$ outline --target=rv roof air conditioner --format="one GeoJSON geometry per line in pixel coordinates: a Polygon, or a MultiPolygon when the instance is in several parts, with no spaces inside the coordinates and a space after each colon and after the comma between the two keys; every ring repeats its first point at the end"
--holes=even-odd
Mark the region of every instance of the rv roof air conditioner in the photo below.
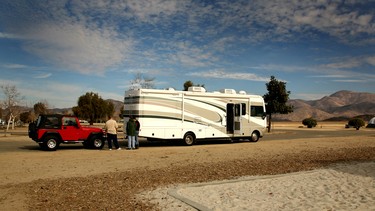
{"type": "Polygon", "coordinates": [[[195,92],[206,92],[205,88],[203,87],[197,87],[191,86],[193,87],[189,87],[188,90],[188,91],[195,92]]]}
{"type": "Polygon", "coordinates": [[[223,89],[219,91],[222,93],[227,94],[236,94],[236,91],[233,89],[223,89]]]}
{"type": "Polygon", "coordinates": [[[244,95],[248,94],[246,92],[246,91],[241,90],[240,92],[239,90],[239,94],[244,95]]]}

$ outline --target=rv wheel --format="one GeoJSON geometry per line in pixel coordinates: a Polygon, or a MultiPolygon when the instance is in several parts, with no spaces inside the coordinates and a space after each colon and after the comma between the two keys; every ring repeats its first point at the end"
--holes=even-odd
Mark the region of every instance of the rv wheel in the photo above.
{"type": "Polygon", "coordinates": [[[250,141],[253,142],[257,142],[259,140],[259,136],[258,132],[253,132],[250,138],[250,141]]]}
{"type": "Polygon", "coordinates": [[[195,137],[193,133],[186,133],[184,137],[183,142],[185,145],[189,146],[193,145],[193,144],[195,141],[195,137]]]}

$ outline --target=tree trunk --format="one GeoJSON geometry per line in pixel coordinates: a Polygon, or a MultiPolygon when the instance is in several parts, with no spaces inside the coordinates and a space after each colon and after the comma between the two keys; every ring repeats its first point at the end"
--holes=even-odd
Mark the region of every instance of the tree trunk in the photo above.
{"type": "Polygon", "coordinates": [[[270,133],[271,129],[271,123],[272,115],[270,112],[268,122],[268,133],[270,133]]]}

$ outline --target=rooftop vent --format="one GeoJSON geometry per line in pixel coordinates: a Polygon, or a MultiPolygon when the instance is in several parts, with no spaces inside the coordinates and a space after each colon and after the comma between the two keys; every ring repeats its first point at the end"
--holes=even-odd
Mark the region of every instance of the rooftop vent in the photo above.
{"type": "Polygon", "coordinates": [[[219,91],[222,93],[227,94],[236,94],[236,91],[233,89],[223,89],[219,91]]]}
{"type": "Polygon", "coordinates": [[[205,88],[203,87],[199,87],[191,86],[193,87],[189,87],[188,90],[188,91],[195,92],[206,92],[205,88]]]}
{"type": "Polygon", "coordinates": [[[239,90],[239,94],[244,95],[248,94],[246,92],[246,91],[241,90],[240,92],[239,90]]]}

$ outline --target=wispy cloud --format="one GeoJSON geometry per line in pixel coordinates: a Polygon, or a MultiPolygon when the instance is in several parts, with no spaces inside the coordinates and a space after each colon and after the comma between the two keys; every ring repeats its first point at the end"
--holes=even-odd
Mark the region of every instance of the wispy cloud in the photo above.
{"type": "Polygon", "coordinates": [[[261,81],[266,82],[264,81],[269,81],[269,78],[259,76],[255,74],[251,73],[231,72],[226,72],[222,70],[210,70],[212,71],[200,72],[194,72],[186,74],[189,76],[193,76],[209,78],[227,79],[242,80],[257,81],[261,81]]]}
{"type": "Polygon", "coordinates": [[[347,83],[366,83],[369,81],[365,80],[361,80],[351,79],[343,80],[339,80],[335,79],[337,80],[333,80],[334,82],[347,83]]]}
{"type": "Polygon", "coordinates": [[[325,69],[320,71],[319,75],[312,75],[307,77],[314,78],[323,78],[328,79],[333,82],[346,83],[368,83],[375,82],[375,76],[372,74],[363,73],[355,71],[341,70],[333,69],[329,70],[325,69]]]}
{"type": "Polygon", "coordinates": [[[27,65],[17,64],[4,64],[3,66],[4,68],[13,69],[17,69],[28,68],[28,66],[27,65]]]}
{"type": "Polygon", "coordinates": [[[292,33],[304,33],[309,36],[313,35],[310,30],[317,30],[337,38],[342,41],[356,43],[356,41],[366,39],[372,39],[375,33],[375,27],[369,27],[369,25],[374,25],[374,15],[372,11],[362,6],[360,2],[350,1],[344,2],[326,1],[257,1],[253,8],[256,14],[255,19],[258,23],[264,23],[266,27],[274,27],[275,35],[287,38],[289,36],[294,37],[292,33]]]}
{"type": "Polygon", "coordinates": [[[348,69],[358,67],[365,65],[368,65],[375,66],[375,56],[371,56],[360,56],[352,57],[346,56],[348,57],[332,58],[333,62],[327,64],[321,66],[323,67],[337,69],[348,69]]]}
{"type": "Polygon", "coordinates": [[[43,79],[48,78],[53,74],[51,73],[45,73],[38,75],[33,78],[37,79],[43,79]]]}
{"type": "Polygon", "coordinates": [[[26,38],[22,35],[12,34],[8,33],[4,33],[0,32],[0,38],[11,39],[24,39],[26,38]]]}

